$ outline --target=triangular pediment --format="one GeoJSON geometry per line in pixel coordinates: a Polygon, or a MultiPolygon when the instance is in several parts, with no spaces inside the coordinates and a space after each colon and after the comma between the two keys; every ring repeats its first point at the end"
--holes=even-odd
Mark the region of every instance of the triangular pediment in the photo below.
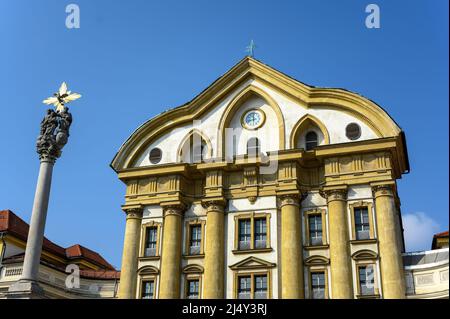
{"type": "Polygon", "coordinates": [[[264,268],[264,269],[276,267],[275,263],[272,263],[258,258],[253,256],[252,256],[232,265],[228,267],[233,270],[254,269],[259,269],[264,268]]]}

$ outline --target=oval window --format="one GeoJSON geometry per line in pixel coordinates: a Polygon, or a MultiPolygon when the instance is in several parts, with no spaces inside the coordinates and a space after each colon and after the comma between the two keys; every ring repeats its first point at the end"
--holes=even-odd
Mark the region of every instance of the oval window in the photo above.
{"type": "Polygon", "coordinates": [[[149,157],[150,161],[152,164],[156,164],[160,162],[162,157],[162,151],[158,148],[153,148],[150,152],[149,157]]]}
{"type": "Polygon", "coordinates": [[[348,139],[353,140],[354,140],[358,139],[361,135],[361,129],[359,125],[355,123],[351,123],[347,125],[346,130],[346,135],[348,139]]]}

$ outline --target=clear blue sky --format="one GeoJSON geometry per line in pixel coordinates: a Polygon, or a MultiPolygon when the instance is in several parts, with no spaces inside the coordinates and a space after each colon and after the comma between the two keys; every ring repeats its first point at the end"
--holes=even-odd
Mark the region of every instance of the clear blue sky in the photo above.
{"type": "MultiPolygon", "coordinates": [[[[448,196],[448,114],[449,109],[448,80],[448,1],[260,1],[104,1],[72,0],[36,1],[0,0],[0,116],[2,129],[0,136],[0,209],[10,209],[29,222],[39,164],[35,148],[40,122],[46,108],[41,101],[56,90],[63,80],[84,97],[70,106],[74,119],[69,142],[56,164],[46,228],[46,237],[63,246],[79,243],[98,251],[120,268],[125,219],[121,209],[125,188],[108,164],[126,138],[141,124],[162,111],[188,101],[245,56],[245,47],[252,38],[257,43],[256,58],[301,81],[317,86],[346,88],[368,97],[383,106],[406,132],[410,158],[411,170],[399,183],[403,214],[413,217],[412,238],[419,238],[424,226],[431,231],[448,230],[449,201],[448,196]],[[367,29],[364,25],[366,4],[376,2],[381,8],[381,29],[367,29]],[[77,3],[81,11],[81,29],[67,29],[65,8],[68,3],[77,3]]],[[[410,249],[429,248],[431,240],[428,234],[417,243],[408,243],[410,249]]]]}

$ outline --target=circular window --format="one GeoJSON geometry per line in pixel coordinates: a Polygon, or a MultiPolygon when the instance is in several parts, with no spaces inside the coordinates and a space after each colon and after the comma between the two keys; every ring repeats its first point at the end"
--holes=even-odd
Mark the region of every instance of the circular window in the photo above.
{"type": "Polygon", "coordinates": [[[346,135],[348,139],[353,140],[354,140],[358,139],[361,135],[361,129],[359,125],[355,123],[351,123],[347,125],[346,130],[346,135]]]}
{"type": "Polygon", "coordinates": [[[264,124],[265,118],[265,114],[260,110],[251,110],[243,114],[241,121],[243,127],[249,129],[256,129],[260,127],[264,124]]]}
{"type": "Polygon", "coordinates": [[[150,152],[149,157],[150,161],[152,164],[156,164],[160,162],[162,157],[162,151],[158,148],[153,148],[150,152]]]}

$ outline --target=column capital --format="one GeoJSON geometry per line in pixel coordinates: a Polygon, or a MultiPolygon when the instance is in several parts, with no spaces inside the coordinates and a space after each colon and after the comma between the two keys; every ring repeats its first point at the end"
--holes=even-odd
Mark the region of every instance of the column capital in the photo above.
{"type": "Polygon", "coordinates": [[[300,205],[300,203],[303,198],[301,195],[302,194],[282,194],[284,195],[279,195],[278,197],[280,201],[280,207],[282,207],[286,205],[293,205],[299,207],[300,205]]]}
{"type": "Polygon", "coordinates": [[[322,197],[326,199],[328,203],[335,200],[344,201],[347,199],[347,187],[345,186],[346,187],[326,188],[323,189],[319,192],[322,197]]]}
{"type": "Polygon", "coordinates": [[[390,183],[386,183],[384,184],[379,184],[371,185],[372,187],[373,196],[376,198],[380,196],[385,196],[394,197],[394,184],[390,183]]]}
{"type": "Polygon", "coordinates": [[[202,207],[206,209],[206,213],[208,213],[214,211],[224,212],[226,204],[226,200],[222,198],[218,198],[220,199],[208,199],[202,200],[202,207]]]}
{"type": "Polygon", "coordinates": [[[180,202],[176,202],[172,203],[161,203],[161,207],[163,208],[163,216],[165,217],[169,215],[175,215],[180,216],[182,217],[186,208],[186,206],[184,203],[180,202]]]}
{"type": "Polygon", "coordinates": [[[142,218],[143,211],[143,207],[140,205],[136,206],[122,207],[122,210],[126,213],[126,217],[127,219],[136,218],[142,218]]]}

